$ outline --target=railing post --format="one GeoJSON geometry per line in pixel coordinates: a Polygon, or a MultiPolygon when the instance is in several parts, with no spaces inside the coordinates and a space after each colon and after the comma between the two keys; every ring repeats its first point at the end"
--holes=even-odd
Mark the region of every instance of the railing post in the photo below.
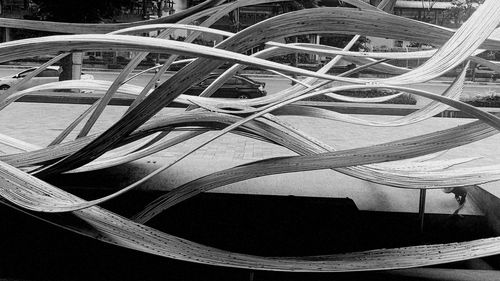
{"type": "Polygon", "coordinates": [[[419,204],[419,225],[420,233],[422,234],[424,231],[424,223],[425,207],[426,193],[426,189],[420,189],[419,204]]]}

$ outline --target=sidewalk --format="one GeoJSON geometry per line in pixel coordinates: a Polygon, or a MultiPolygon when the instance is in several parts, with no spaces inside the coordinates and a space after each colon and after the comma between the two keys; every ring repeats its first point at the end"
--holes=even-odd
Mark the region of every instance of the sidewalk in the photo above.
{"type": "MultiPolygon", "coordinates": [[[[213,192],[256,194],[352,198],[360,210],[398,212],[416,212],[418,208],[419,191],[401,189],[374,184],[346,176],[330,170],[316,171],[270,176],[249,180],[219,188],[213,192]]],[[[226,135],[201,149],[192,155],[140,187],[146,190],[169,190],[183,183],[207,174],[244,163],[267,158],[294,154],[281,147],[234,135],[226,135]]],[[[355,148],[399,139],[436,131],[473,121],[473,119],[435,118],[402,128],[375,128],[310,118],[282,117],[297,128],[338,149],[355,148]]],[[[38,145],[45,146],[85,109],[84,105],[16,103],[0,112],[0,133],[38,145]]],[[[122,186],[139,179],[149,172],[168,162],[172,161],[209,136],[205,135],[181,144],[171,149],[129,164],[99,172],[96,176],[90,177],[83,175],[81,184],[90,185],[99,181],[101,186],[122,186]]],[[[495,148],[500,140],[498,135],[473,144],[448,151],[442,159],[447,159],[479,156],[484,158],[466,165],[485,165],[497,163],[500,159],[500,153],[495,148]]],[[[430,190],[427,194],[426,212],[431,213],[450,214],[458,207],[454,197],[439,190],[430,190]]],[[[102,130],[117,120],[126,108],[115,106],[108,107],[103,117],[96,126],[96,130],[102,130]]],[[[463,214],[481,214],[474,206],[467,204],[463,214]]],[[[165,109],[162,114],[174,113],[183,109],[165,109]]],[[[387,116],[364,116],[359,117],[385,119],[392,118],[387,116]]]]}
{"type": "MultiPolygon", "coordinates": [[[[244,70],[242,74],[254,77],[262,77],[273,78],[286,79],[282,77],[282,76],[268,72],[264,70],[261,71],[257,70],[244,70]]],[[[500,87],[500,81],[493,82],[489,81],[476,81],[474,82],[469,80],[465,81],[465,85],[470,86],[483,86],[500,87]]],[[[86,67],[85,66],[81,69],[85,72],[95,72],[116,73],[117,75],[120,73],[120,69],[97,68],[93,67],[86,67]]],[[[0,69],[26,69],[39,66],[40,64],[33,63],[32,65],[18,65],[0,64],[0,69]]],[[[453,81],[452,77],[437,78],[430,83],[435,84],[449,85],[453,81]]],[[[367,74],[362,77],[369,78],[377,78],[377,75],[367,74]]],[[[147,69],[136,69],[131,73],[138,73],[147,69]]],[[[167,71],[167,73],[175,73],[175,71],[167,71]]],[[[300,76],[296,79],[303,79],[305,78],[300,76]]]]}

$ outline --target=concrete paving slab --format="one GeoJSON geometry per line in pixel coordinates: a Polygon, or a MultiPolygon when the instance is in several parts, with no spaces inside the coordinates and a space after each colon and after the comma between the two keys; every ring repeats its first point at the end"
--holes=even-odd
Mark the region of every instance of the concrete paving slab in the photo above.
{"type": "MultiPolygon", "coordinates": [[[[219,188],[213,192],[330,197],[347,197],[354,200],[360,210],[401,212],[417,212],[418,206],[419,190],[406,190],[369,183],[328,170],[262,177],[219,188]]],[[[240,136],[227,135],[208,145],[140,188],[169,190],[185,182],[215,171],[241,164],[270,157],[293,155],[295,154],[281,147],[240,136]]],[[[391,141],[445,129],[474,121],[472,119],[433,118],[417,124],[396,128],[376,128],[304,117],[282,117],[297,128],[338,149],[354,148],[391,141]]],[[[16,103],[0,112],[0,133],[42,146],[46,145],[88,106],[81,105],[71,105],[28,103],[16,103]]],[[[111,179],[107,182],[124,184],[139,178],[155,168],[180,156],[195,144],[203,141],[209,135],[205,135],[131,164],[116,168],[103,174],[111,179]],[[123,178],[124,173],[128,178],[123,178]]],[[[496,149],[500,136],[497,135],[479,142],[448,151],[441,159],[480,156],[482,159],[465,165],[486,165],[499,163],[500,153],[496,149]]],[[[428,191],[426,211],[430,213],[438,213],[451,214],[458,207],[454,197],[439,190],[428,191]]],[[[107,109],[94,131],[102,130],[120,118],[126,108],[113,106],[107,109]]],[[[469,214],[481,214],[479,210],[468,203],[462,213],[469,214]]],[[[370,119],[386,120],[397,117],[364,115],[358,117],[370,119]]],[[[183,109],[165,109],[159,114],[168,114],[178,112],[183,109]]],[[[490,188],[500,196],[494,183],[490,188]]],[[[4,152],[9,149],[0,147],[4,152]]]]}

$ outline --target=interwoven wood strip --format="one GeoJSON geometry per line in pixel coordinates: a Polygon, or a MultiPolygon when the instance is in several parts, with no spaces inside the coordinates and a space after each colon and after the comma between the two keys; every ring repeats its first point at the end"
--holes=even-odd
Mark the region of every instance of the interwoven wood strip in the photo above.
{"type": "MultiPolygon", "coordinates": [[[[271,175],[325,169],[329,169],[370,182],[407,189],[455,188],[500,180],[499,165],[461,167],[456,165],[475,160],[473,155],[447,160],[436,160],[439,153],[496,135],[500,129],[500,117],[458,101],[463,89],[468,62],[473,61],[499,71],[497,64],[475,56],[486,50],[499,50],[500,1],[486,0],[461,28],[453,30],[392,15],[383,11],[395,1],[385,0],[376,8],[358,0],[343,1],[358,8],[314,8],[291,12],[270,18],[235,34],[209,28],[220,19],[240,7],[277,2],[273,0],[236,1],[227,3],[211,0],[176,15],[156,20],[126,24],[73,24],[0,19],[0,26],[61,32],[70,34],[0,43],[0,63],[44,54],[55,54],[53,58],[14,87],[0,94],[0,111],[28,93],[66,89],[93,91],[100,99],[75,119],[46,147],[41,147],[1,134],[0,144],[19,151],[0,155],[0,202],[84,235],[109,243],[164,257],[205,264],[262,270],[316,272],[362,271],[418,267],[500,254],[500,237],[456,243],[398,248],[309,257],[260,257],[216,249],[164,233],[145,225],[152,218],[170,207],[205,191],[249,179],[271,175]],[[233,133],[286,148],[297,155],[265,159],[218,171],[179,186],[156,199],[131,218],[126,218],[97,206],[141,185],[199,149],[227,133],[233,133]],[[430,118],[452,106],[474,117],[478,121],[445,130],[364,147],[340,150],[297,129],[283,120],[281,116],[303,116],[375,127],[401,127],[430,118]],[[210,136],[171,162],[126,187],[113,187],[119,191],[88,202],[44,181],[44,177],[65,173],[90,172],[134,161],[187,142],[210,131],[210,136]],[[113,82],[94,80],[61,81],[18,90],[38,73],[72,52],[98,49],[138,52],[113,82]],[[294,105],[297,101],[319,95],[327,95],[344,101],[381,102],[399,97],[403,92],[427,98],[433,101],[410,115],[388,120],[367,119],[317,108],[294,105]],[[246,66],[252,66],[284,76],[301,75],[307,77],[294,86],[261,98],[246,100],[223,99],[210,97],[224,82],[246,66]],[[360,34],[429,43],[437,49],[411,53],[378,53],[349,51],[360,34]],[[338,56],[316,72],[273,62],[272,56],[301,52],[338,56]],[[128,84],[132,72],[150,52],[169,54],[169,58],[144,88],[128,84]],[[285,37],[329,33],[355,34],[355,38],[342,49],[319,45],[278,43],[285,37]],[[116,94],[132,98],[134,102],[120,119],[102,132],[90,133],[105,108],[116,94]],[[462,65],[466,66],[443,93],[432,93],[411,88],[412,84],[430,81],[462,65]],[[183,95],[188,89],[224,64],[233,64],[198,97],[183,95]],[[337,92],[387,88],[399,93],[378,98],[346,97],[337,92]],[[190,56],[188,63],[158,87],[152,87],[179,56],[190,56]],[[328,75],[328,70],[342,57],[361,66],[340,75],[328,75]],[[217,34],[227,38],[212,48],[191,43],[202,33],[217,34]],[[415,69],[395,67],[385,61],[428,57],[423,65],[415,69]],[[388,78],[353,78],[348,75],[367,68],[393,75],[388,78]],[[189,107],[186,111],[163,115],[155,115],[175,101],[189,107]],[[178,29],[189,30],[191,34],[182,42],[166,39],[178,29]],[[134,34],[159,30],[158,38],[146,38],[134,34]],[[246,55],[246,51],[265,44],[268,48],[253,55],[246,55]],[[70,134],[86,119],[76,139],[68,140],[70,134]],[[45,213],[59,213],[65,220],[57,220],[45,213]],[[83,219],[89,226],[81,226],[83,219]],[[171,131],[182,131],[172,136],[171,131]]],[[[75,96],[86,94],[75,92],[75,96]]]]}

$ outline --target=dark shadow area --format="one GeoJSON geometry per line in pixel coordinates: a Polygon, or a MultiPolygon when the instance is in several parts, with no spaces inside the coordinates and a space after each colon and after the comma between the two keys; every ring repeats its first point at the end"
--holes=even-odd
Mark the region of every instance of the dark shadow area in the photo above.
{"type": "MultiPolygon", "coordinates": [[[[201,195],[177,205],[151,221],[148,225],[177,236],[226,250],[268,256],[288,256],[329,254],[380,248],[387,248],[421,244],[455,242],[494,236],[488,226],[485,218],[476,216],[452,217],[445,215],[425,215],[425,233],[419,234],[418,214],[370,212],[359,211],[352,200],[345,198],[311,198],[288,196],[261,196],[218,194],[201,195]]],[[[372,273],[326,274],[266,272],[209,266],[173,260],[110,245],[76,234],[0,204],[0,211],[2,215],[2,227],[0,231],[0,278],[11,278],[15,280],[327,280],[419,280],[412,277],[394,276],[385,272],[372,273]]],[[[133,214],[159,194],[133,191],[102,206],[127,217],[133,214]]],[[[78,195],[88,198],[103,196],[102,192],[92,192],[88,190],[78,195]]],[[[468,268],[467,262],[439,266],[451,268],[468,268]]],[[[498,258],[494,257],[484,263],[498,264],[498,258]]]]}

